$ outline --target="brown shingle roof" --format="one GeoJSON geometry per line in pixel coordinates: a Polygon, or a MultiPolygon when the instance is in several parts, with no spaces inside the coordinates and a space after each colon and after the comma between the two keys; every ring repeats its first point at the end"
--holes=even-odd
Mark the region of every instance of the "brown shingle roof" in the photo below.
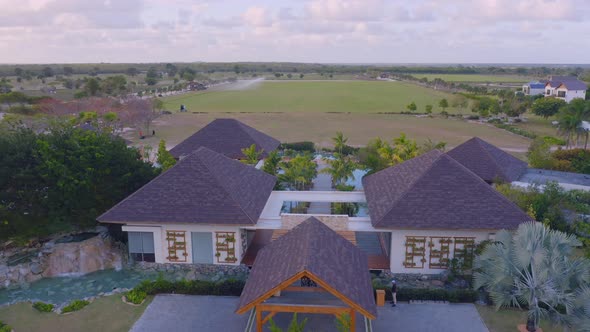
{"type": "Polygon", "coordinates": [[[97,218],[100,222],[157,222],[180,223],[221,224],[256,224],[276,181],[275,177],[203,147],[180,161],[174,166],[147,184],[105,213],[97,218]]]}
{"type": "Polygon", "coordinates": [[[260,299],[265,294],[302,271],[310,272],[337,291],[346,298],[372,316],[376,316],[376,308],[366,254],[357,247],[315,218],[311,217],[287,233],[269,244],[259,251],[241,296],[237,311],[245,309],[254,302],[260,299]]]}
{"type": "Polygon", "coordinates": [[[472,172],[447,155],[435,150],[421,156],[365,177],[363,183],[372,224],[379,228],[442,229],[515,229],[521,223],[532,219],[519,208],[472,172]]]}
{"type": "Polygon", "coordinates": [[[477,137],[474,137],[448,152],[448,155],[488,182],[492,182],[497,179],[507,182],[516,181],[527,169],[527,163],[517,158],[487,142],[477,137]]]}
{"type": "Polygon", "coordinates": [[[176,159],[189,154],[203,146],[233,159],[242,159],[244,156],[241,149],[250,147],[252,144],[256,144],[257,150],[264,149],[261,158],[267,157],[268,153],[274,150],[279,146],[280,142],[272,137],[265,134],[235,119],[216,119],[171,149],[170,152],[176,159]]]}

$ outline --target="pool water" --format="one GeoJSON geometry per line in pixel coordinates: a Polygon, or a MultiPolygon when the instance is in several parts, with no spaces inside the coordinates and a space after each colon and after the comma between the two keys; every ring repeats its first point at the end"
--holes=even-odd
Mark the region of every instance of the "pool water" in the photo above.
{"type": "Polygon", "coordinates": [[[27,301],[41,301],[59,305],[70,301],[76,299],[101,295],[101,293],[109,293],[116,289],[125,288],[133,288],[143,280],[149,279],[154,280],[159,276],[155,273],[149,273],[132,270],[104,270],[77,277],[67,277],[45,278],[38,281],[17,289],[6,289],[0,290],[0,306],[13,303],[27,301]]]}

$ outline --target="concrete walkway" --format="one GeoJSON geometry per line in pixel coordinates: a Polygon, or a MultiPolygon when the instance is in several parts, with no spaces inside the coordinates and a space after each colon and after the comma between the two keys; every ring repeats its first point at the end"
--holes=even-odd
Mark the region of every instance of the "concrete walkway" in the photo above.
{"type": "MultiPolygon", "coordinates": [[[[157,295],[142,316],[132,327],[131,332],[145,332],[168,331],[180,332],[197,331],[227,331],[236,332],[243,331],[248,318],[248,314],[238,315],[234,313],[238,303],[238,297],[172,295],[157,295]]],[[[410,304],[402,303],[395,308],[388,306],[378,308],[378,318],[373,321],[374,332],[402,331],[407,332],[454,332],[458,331],[479,332],[488,332],[474,305],[470,304],[410,304]]],[[[299,320],[308,319],[306,330],[327,332],[336,331],[334,317],[329,315],[298,315],[299,320]]],[[[292,318],[292,314],[285,313],[275,315],[275,322],[280,326],[286,328],[292,318]]],[[[364,331],[363,320],[357,315],[357,331],[364,331]]]]}

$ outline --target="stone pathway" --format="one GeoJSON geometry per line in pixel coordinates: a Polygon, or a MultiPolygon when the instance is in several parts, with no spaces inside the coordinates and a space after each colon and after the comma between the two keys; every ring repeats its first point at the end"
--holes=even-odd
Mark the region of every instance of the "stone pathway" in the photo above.
{"type": "MultiPolygon", "coordinates": [[[[142,316],[134,325],[130,332],[182,331],[243,331],[248,318],[248,314],[238,315],[234,313],[238,302],[238,297],[197,296],[177,295],[158,295],[148,307],[142,316]]],[[[378,332],[400,331],[409,332],[454,332],[458,331],[481,332],[489,332],[473,304],[412,304],[402,303],[394,308],[388,305],[384,307],[378,307],[378,317],[373,322],[373,331],[378,332]]],[[[308,318],[306,330],[327,332],[336,331],[334,317],[329,315],[306,314],[298,316],[299,320],[308,318]]],[[[288,312],[274,316],[275,322],[280,326],[286,328],[292,317],[288,312]]],[[[363,320],[357,315],[357,331],[364,331],[363,320]]]]}

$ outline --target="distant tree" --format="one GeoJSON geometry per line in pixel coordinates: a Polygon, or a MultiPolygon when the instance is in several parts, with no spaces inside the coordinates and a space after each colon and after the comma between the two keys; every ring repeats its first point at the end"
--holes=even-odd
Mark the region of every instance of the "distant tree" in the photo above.
{"type": "Polygon", "coordinates": [[[299,73],[299,78],[302,79],[304,78],[304,74],[302,72],[300,75],[299,73]]]}
{"type": "Polygon", "coordinates": [[[15,76],[20,77],[24,76],[23,75],[24,71],[22,68],[18,67],[17,66],[14,70],[15,76]]]}
{"type": "Polygon", "coordinates": [[[173,77],[177,74],[178,70],[178,68],[174,65],[170,63],[167,63],[166,66],[166,72],[169,77],[173,77]]]}
{"type": "Polygon", "coordinates": [[[87,79],[85,84],[84,87],[84,93],[85,91],[88,96],[95,96],[99,93],[100,89],[100,85],[99,81],[95,78],[91,78],[87,79]]]}
{"type": "Polygon", "coordinates": [[[406,105],[406,108],[410,111],[412,112],[417,110],[417,104],[416,106],[415,102],[411,102],[410,104],[406,105]]]}
{"type": "Polygon", "coordinates": [[[42,76],[45,77],[50,77],[54,76],[54,72],[52,68],[50,67],[44,67],[42,71],[42,76]]]}
{"type": "Polygon", "coordinates": [[[158,164],[160,164],[163,171],[164,171],[170,168],[176,164],[176,160],[170,153],[166,148],[166,145],[165,140],[160,140],[157,153],[157,160],[158,164]]]}
{"type": "Polygon", "coordinates": [[[447,143],[443,141],[434,141],[429,138],[427,138],[427,139],[419,148],[419,154],[427,153],[428,152],[436,149],[442,152],[445,152],[446,147],[447,143]]]}
{"type": "Polygon", "coordinates": [[[276,72],[278,73],[274,73],[274,76],[277,78],[281,77],[282,75],[283,74],[276,72]]]}
{"type": "Polygon", "coordinates": [[[126,74],[132,77],[136,76],[138,73],[138,72],[137,68],[133,67],[129,67],[128,69],[127,67],[126,74]]]}
{"type": "Polygon", "coordinates": [[[240,69],[239,65],[235,64],[237,65],[234,65],[233,69],[235,74],[239,74],[240,73],[240,69]]]}
{"type": "Polygon", "coordinates": [[[531,107],[532,112],[536,115],[541,116],[546,119],[551,116],[557,114],[560,108],[566,105],[566,102],[562,100],[557,98],[548,97],[546,98],[540,98],[534,101],[531,107]]]}
{"type": "Polygon", "coordinates": [[[241,149],[242,154],[247,158],[241,160],[243,163],[251,165],[256,165],[258,162],[263,152],[263,150],[262,149],[258,150],[256,149],[256,145],[252,144],[250,147],[241,149]]]}
{"type": "Polygon", "coordinates": [[[155,67],[154,68],[153,66],[148,69],[145,80],[146,84],[151,86],[156,85],[157,82],[159,77],[155,67]]]}
{"type": "Polygon", "coordinates": [[[588,136],[589,132],[581,128],[582,121],[590,120],[590,101],[586,101],[580,98],[576,98],[561,108],[558,114],[559,128],[560,133],[566,138],[566,148],[574,144],[575,146],[581,135],[585,136],[585,144],[584,149],[587,149],[588,136]]]}
{"type": "Polygon", "coordinates": [[[425,110],[427,114],[431,114],[432,112],[433,106],[431,105],[426,105],[425,108],[425,110]]]}
{"type": "Polygon", "coordinates": [[[292,78],[292,74],[290,73],[288,73],[287,76],[290,80],[292,78]]]}
{"type": "Polygon", "coordinates": [[[448,103],[447,99],[441,99],[438,104],[440,108],[444,111],[449,107],[449,103],[448,103]]]}
{"type": "Polygon", "coordinates": [[[63,69],[63,74],[66,76],[70,76],[74,74],[74,69],[72,67],[68,66],[64,66],[63,69]]]}

